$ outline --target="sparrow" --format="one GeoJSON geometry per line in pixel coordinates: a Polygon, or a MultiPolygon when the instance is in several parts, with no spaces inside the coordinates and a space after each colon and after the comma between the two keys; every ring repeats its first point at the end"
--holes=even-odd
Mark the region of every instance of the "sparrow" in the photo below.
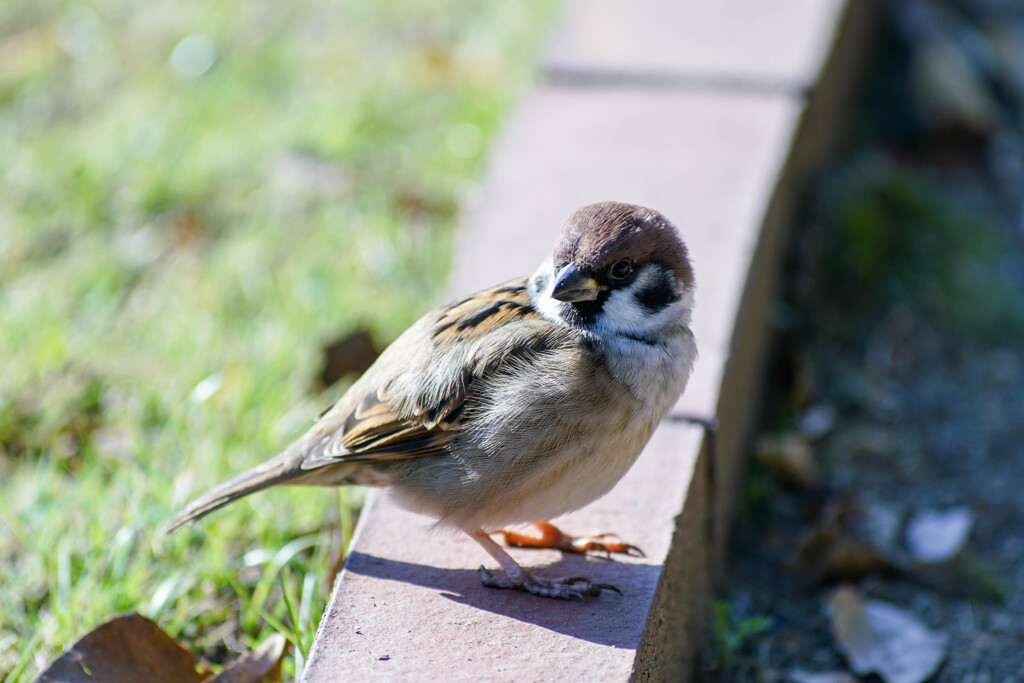
{"type": "MultiPolygon", "coordinates": [[[[519,589],[545,598],[580,599],[618,588],[579,577],[550,579],[534,576],[515,561],[491,536],[507,527],[547,520],[580,508],[608,492],[631,467],[658,424],[684,390],[698,351],[690,325],[694,301],[694,276],[686,248],[675,226],[655,210],[616,201],[580,207],[563,225],[550,254],[532,275],[503,283],[431,311],[398,337],[335,404],[324,411],[308,432],[275,457],[211,490],[178,513],[165,528],[167,534],[249,494],[279,484],[328,486],[355,485],[385,487],[401,506],[437,519],[437,525],[469,534],[501,567],[500,572],[479,568],[486,587],[519,589]]],[[[537,523],[538,538],[517,536],[512,544],[630,552],[638,549],[604,535],[574,540],[543,521],[537,523]]]]}

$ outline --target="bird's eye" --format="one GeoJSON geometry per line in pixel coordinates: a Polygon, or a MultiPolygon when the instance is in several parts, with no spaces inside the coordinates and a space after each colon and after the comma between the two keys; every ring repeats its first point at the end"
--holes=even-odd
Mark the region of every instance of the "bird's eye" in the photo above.
{"type": "Polygon", "coordinates": [[[622,280],[628,277],[633,271],[633,262],[629,259],[622,259],[612,264],[609,270],[609,276],[613,279],[618,280],[622,280]]]}

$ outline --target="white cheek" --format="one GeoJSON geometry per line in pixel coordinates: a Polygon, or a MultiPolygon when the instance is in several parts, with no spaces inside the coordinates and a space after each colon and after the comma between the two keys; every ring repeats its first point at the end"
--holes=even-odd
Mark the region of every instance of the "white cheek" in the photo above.
{"type": "Polygon", "coordinates": [[[606,301],[597,320],[598,327],[607,328],[611,331],[641,332],[646,330],[650,324],[652,316],[641,306],[635,301],[632,287],[625,290],[619,290],[612,292],[606,301]]]}
{"type": "Polygon", "coordinates": [[[691,322],[692,314],[695,304],[693,287],[689,287],[682,291],[679,302],[675,305],[681,307],[683,314],[683,321],[688,327],[691,322]]]}
{"type": "Polygon", "coordinates": [[[534,303],[539,313],[545,318],[556,323],[565,324],[563,312],[568,305],[551,297],[555,282],[555,275],[553,261],[549,258],[540,266],[532,279],[541,278],[545,280],[546,286],[543,291],[539,292],[534,303]]]}
{"type": "Polygon", "coordinates": [[[551,298],[549,293],[543,293],[536,301],[536,306],[540,314],[547,319],[556,322],[562,323],[564,320],[562,313],[562,309],[565,305],[564,303],[551,298]]]}
{"type": "Polygon", "coordinates": [[[651,312],[636,300],[635,293],[649,284],[655,275],[649,271],[644,273],[627,289],[615,291],[609,297],[595,323],[595,327],[599,334],[612,336],[619,335],[647,336],[680,324],[689,325],[693,304],[693,291],[689,288],[682,291],[678,300],[656,312],[651,312]]]}

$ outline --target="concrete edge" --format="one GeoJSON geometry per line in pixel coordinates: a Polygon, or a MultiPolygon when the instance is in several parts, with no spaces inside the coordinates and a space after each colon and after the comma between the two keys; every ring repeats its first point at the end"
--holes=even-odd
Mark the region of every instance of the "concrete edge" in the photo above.
{"type": "MultiPolygon", "coordinates": [[[[677,519],[672,542],[634,660],[632,680],[688,680],[692,677],[705,627],[708,602],[717,568],[722,563],[728,538],[728,528],[738,493],[746,448],[760,406],[750,398],[761,395],[762,369],[770,344],[769,306],[777,289],[785,240],[802,194],[813,174],[836,152],[851,121],[849,104],[863,74],[865,45],[882,7],[877,0],[847,0],[817,84],[808,92],[803,113],[790,144],[764,216],[761,231],[746,279],[732,336],[731,349],[746,349],[742,354],[730,353],[721,382],[717,410],[720,427],[714,453],[705,439],[701,447],[685,503],[677,519]]],[[[351,545],[355,548],[367,517],[373,513],[377,495],[369,496],[351,545]]],[[[335,583],[332,598],[345,578],[347,569],[341,570],[335,583]]],[[[796,97],[791,93],[776,93],[781,96],[796,97]]]]}
{"type": "Polygon", "coordinates": [[[742,479],[747,450],[759,413],[764,380],[764,365],[771,347],[771,304],[778,290],[787,240],[802,199],[816,172],[839,153],[853,122],[851,114],[865,74],[871,31],[880,23],[882,7],[880,0],[848,0],[833,36],[832,48],[821,70],[818,83],[808,92],[805,107],[768,207],[739,308],[731,348],[748,349],[744,354],[731,353],[722,382],[716,416],[719,426],[713,448],[704,438],[684,508],[677,520],[677,528],[631,675],[633,681],[690,680],[696,667],[716,574],[725,561],[731,524],[742,479]],[[694,534],[706,534],[706,544],[694,544],[694,534]]]}

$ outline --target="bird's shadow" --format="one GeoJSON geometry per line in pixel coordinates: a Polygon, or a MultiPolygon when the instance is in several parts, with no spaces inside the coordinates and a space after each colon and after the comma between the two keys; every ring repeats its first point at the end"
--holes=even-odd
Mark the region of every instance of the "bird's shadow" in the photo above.
{"type": "Polygon", "coordinates": [[[599,558],[568,555],[535,571],[536,576],[546,578],[585,576],[596,583],[609,583],[619,588],[624,595],[604,590],[599,597],[588,597],[585,602],[539,598],[520,591],[491,589],[482,586],[478,570],[439,568],[369,555],[357,551],[350,554],[345,563],[346,571],[383,580],[403,582],[438,591],[446,599],[504,616],[597,644],[618,648],[636,649],[646,620],[647,609],[661,573],[662,565],[620,562],[599,558]]]}

